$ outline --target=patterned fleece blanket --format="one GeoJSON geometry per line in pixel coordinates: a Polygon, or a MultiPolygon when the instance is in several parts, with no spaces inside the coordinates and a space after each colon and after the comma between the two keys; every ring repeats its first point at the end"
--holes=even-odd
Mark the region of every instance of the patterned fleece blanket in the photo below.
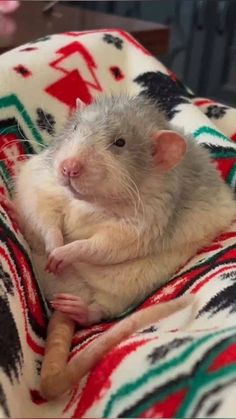
{"type": "MultiPolygon", "coordinates": [[[[203,249],[163,287],[145,301],[138,309],[188,293],[196,294],[199,305],[198,313],[189,326],[185,325],[191,313],[186,309],[130,337],[112,350],[80,383],[71,393],[54,402],[48,402],[41,397],[39,391],[39,376],[47,324],[47,311],[43,296],[36,280],[28,246],[6,208],[1,206],[0,214],[0,417],[58,417],[62,418],[94,417],[160,417],[197,418],[204,417],[233,418],[236,414],[236,224],[218,238],[207,248],[203,249]]],[[[236,110],[207,99],[195,97],[177,78],[126,32],[115,30],[102,30],[87,32],[71,32],[46,37],[27,44],[0,56],[0,192],[10,198],[14,181],[22,161],[32,154],[40,151],[60,132],[67,118],[75,108],[75,101],[78,96],[88,105],[96,94],[126,90],[132,94],[145,93],[159,102],[173,126],[181,126],[209,149],[223,177],[235,190],[236,182],[236,110]]],[[[76,357],[81,349],[87,346],[115,323],[109,322],[78,331],[73,340],[70,362],[76,357]]]]}

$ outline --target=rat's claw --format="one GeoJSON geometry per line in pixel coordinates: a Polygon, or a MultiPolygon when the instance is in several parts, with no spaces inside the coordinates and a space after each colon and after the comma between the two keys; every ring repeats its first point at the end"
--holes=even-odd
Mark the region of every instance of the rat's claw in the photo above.
{"type": "Polygon", "coordinates": [[[58,294],[54,294],[53,297],[52,301],[63,302],[70,302],[76,304],[77,304],[80,306],[84,305],[84,308],[86,305],[81,298],[81,297],[70,294],[64,293],[56,293],[58,294]]]}
{"type": "Polygon", "coordinates": [[[61,273],[63,270],[74,262],[76,254],[74,247],[74,243],[70,243],[56,248],[52,250],[49,256],[48,261],[46,268],[46,270],[52,273],[57,274],[61,273]]]}
{"type": "Polygon", "coordinates": [[[73,296],[68,294],[59,294],[55,296],[55,297],[50,303],[55,310],[59,311],[64,314],[72,320],[82,325],[86,325],[88,321],[88,313],[89,315],[88,305],[83,302],[80,297],[73,296]]]}
{"type": "Polygon", "coordinates": [[[54,249],[51,253],[50,253],[46,267],[46,270],[51,273],[58,274],[62,272],[66,267],[69,263],[69,261],[67,261],[67,253],[65,250],[64,246],[54,249]]]}

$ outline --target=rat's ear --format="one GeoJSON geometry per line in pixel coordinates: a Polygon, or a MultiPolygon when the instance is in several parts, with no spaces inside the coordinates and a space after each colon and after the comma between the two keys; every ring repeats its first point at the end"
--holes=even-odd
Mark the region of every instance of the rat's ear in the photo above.
{"type": "Polygon", "coordinates": [[[161,130],[153,135],[152,155],[156,166],[164,171],[168,171],[179,163],[182,159],[186,152],[186,143],[185,139],[181,135],[174,131],[168,130],[161,130]]]}
{"type": "Polygon", "coordinates": [[[85,104],[80,98],[76,98],[76,110],[83,110],[86,105],[85,104]]]}

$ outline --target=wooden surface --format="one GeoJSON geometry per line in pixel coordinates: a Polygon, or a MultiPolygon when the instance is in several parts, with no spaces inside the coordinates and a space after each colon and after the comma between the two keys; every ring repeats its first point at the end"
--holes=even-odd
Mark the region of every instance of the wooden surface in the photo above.
{"type": "Polygon", "coordinates": [[[65,6],[60,4],[56,5],[50,14],[44,14],[42,11],[48,2],[42,1],[23,1],[20,6],[14,14],[7,16],[15,22],[16,29],[13,35],[9,36],[0,35],[0,54],[8,50],[49,34],[59,33],[69,31],[79,31],[97,29],[119,28],[127,31],[133,35],[138,41],[154,55],[162,54],[168,52],[169,38],[169,29],[167,26],[151,22],[135,19],[86,10],[78,7],[65,6]]]}

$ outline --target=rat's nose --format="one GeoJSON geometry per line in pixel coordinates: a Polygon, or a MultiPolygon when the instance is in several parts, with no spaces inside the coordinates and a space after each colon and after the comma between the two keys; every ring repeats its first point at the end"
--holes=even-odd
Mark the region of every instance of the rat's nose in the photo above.
{"type": "Polygon", "coordinates": [[[82,166],[78,159],[74,158],[68,158],[64,160],[63,160],[60,165],[60,169],[63,176],[70,177],[78,177],[81,175],[82,167],[82,166]]]}

